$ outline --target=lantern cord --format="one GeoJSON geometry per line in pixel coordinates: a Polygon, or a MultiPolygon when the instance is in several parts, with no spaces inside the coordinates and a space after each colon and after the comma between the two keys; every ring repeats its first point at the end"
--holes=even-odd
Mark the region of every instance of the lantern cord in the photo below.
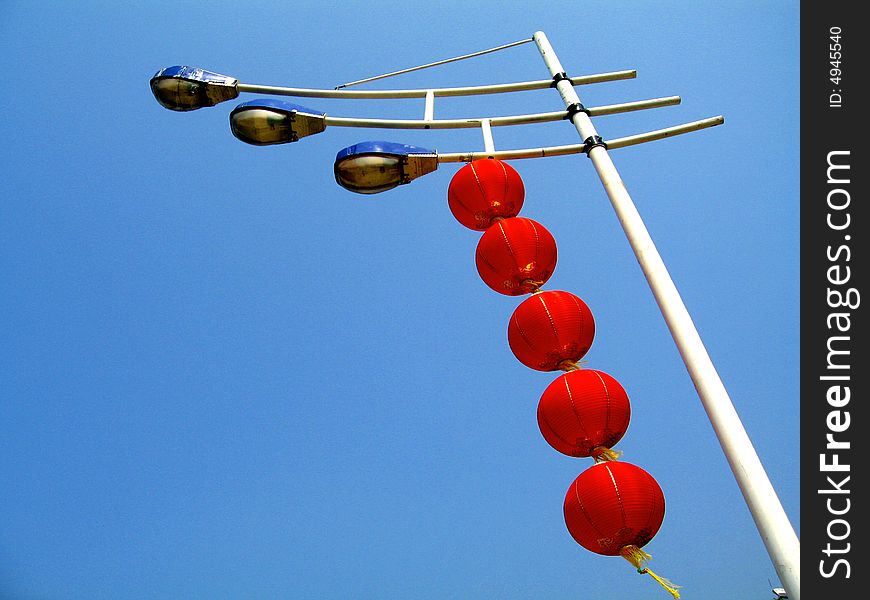
{"type": "Polygon", "coordinates": [[[524,279],[521,283],[522,288],[528,290],[527,294],[528,293],[535,293],[539,291],[544,282],[540,280],[524,279]]]}
{"type": "Polygon", "coordinates": [[[615,461],[621,457],[622,451],[613,450],[613,449],[602,446],[598,446],[592,449],[591,454],[596,462],[615,461]]]}
{"type": "Polygon", "coordinates": [[[558,369],[566,372],[578,370],[582,369],[582,365],[587,362],[585,360],[573,361],[569,359],[565,359],[558,363],[557,367],[558,369]]]}
{"type": "Polygon", "coordinates": [[[638,547],[633,545],[629,545],[622,548],[620,552],[621,556],[636,567],[638,574],[648,574],[672,595],[674,599],[679,599],[680,595],[678,590],[678,586],[663,578],[646,568],[646,563],[651,559],[651,555],[642,550],[638,547]]]}

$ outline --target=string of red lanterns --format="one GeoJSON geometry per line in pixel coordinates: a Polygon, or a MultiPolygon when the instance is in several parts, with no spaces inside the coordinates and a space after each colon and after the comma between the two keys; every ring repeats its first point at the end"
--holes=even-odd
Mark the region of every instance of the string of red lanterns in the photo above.
{"type": "Polygon", "coordinates": [[[651,556],[641,549],[660,530],[665,514],[664,494],[655,479],[640,467],[618,460],[621,453],[612,448],[626,433],[631,413],[628,395],[620,383],[606,372],[582,368],[580,363],[593,344],[596,320],[583,300],[571,292],[540,289],[553,275],[557,260],[557,248],[552,234],[540,223],[518,215],[524,204],[525,188],[519,173],[504,161],[490,158],[471,161],[455,172],[448,189],[448,205],[455,218],[465,227],[482,233],[474,256],[479,276],[493,291],[510,296],[530,295],[515,308],[507,328],[508,343],[515,357],[524,365],[538,371],[564,371],[545,390],[538,403],[537,420],[542,436],[554,450],[572,457],[592,457],[595,462],[571,483],[562,506],[568,532],[579,545],[596,554],[624,557],[642,574],[649,574],[676,598],[680,598],[676,586],[645,568],[651,556]]]}

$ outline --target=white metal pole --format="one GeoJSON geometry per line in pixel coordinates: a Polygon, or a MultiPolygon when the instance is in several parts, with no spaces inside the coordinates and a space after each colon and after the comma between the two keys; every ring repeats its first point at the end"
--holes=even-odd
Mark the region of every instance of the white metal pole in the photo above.
{"type": "MultiPolygon", "coordinates": [[[[522,159],[569,155],[585,152],[587,148],[585,144],[574,144],[570,145],[555,146],[486,152],[478,152],[437,153],[438,163],[468,162],[486,157],[504,160],[522,159]]],[[[662,139],[711,127],[721,125],[724,121],[722,116],[710,118],[644,133],[620,138],[615,138],[607,140],[607,147],[611,149],[625,147],[662,139]]],[[[493,119],[489,119],[492,125],[493,119]]],[[[330,118],[326,117],[328,123],[330,118]]]]}
{"type": "MultiPolygon", "coordinates": [[[[425,98],[424,118],[420,120],[406,119],[390,119],[347,117],[325,115],[323,119],[326,126],[399,129],[433,129],[478,128],[482,120],[488,120],[491,126],[508,126],[558,121],[566,118],[566,110],[520,115],[488,117],[470,117],[455,119],[434,119],[434,94],[431,89],[425,98]]],[[[590,115],[594,116],[615,114],[674,105],[679,103],[680,97],[660,98],[587,108],[590,115]]],[[[669,134],[681,133],[685,132],[684,126],[667,129],[669,134]]],[[[647,134],[643,135],[635,143],[650,141],[647,134]]]]}
{"type": "MultiPolygon", "coordinates": [[[[360,99],[380,99],[425,98],[430,89],[377,90],[355,90],[335,89],[331,90],[304,88],[294,88],[243,83],[239,82],[236,87],[240,93],[252,93],[301,97],[360,99]]],[[[539,80],[524,82],[465,87],[431,89],[436,97],[452,97],[490,94],[543,89],[550,87],[552,80],[539,80]]],[[[637,72],[633,70],[620,71],[591,75],[571,77],[572,86],[635,78],[637,72]]]]}
{"type": "MultiPolygon", "coordinates": [[[[593,140],[588,153],[646,278],[686,366],[780,579],[791,600],[800,600],[800,546],[799,541],[722,382],[705,348],[694,324],[633,202],[604,145],[593,145],[598,135],[588,115],[577,111],[571,119],[583,140],[593,140]]],[[[533,37],[567,107],[577,104],[581,101],[573,87],[563,76],[564,70],[544,33],[537,31],[533,37]]]]}
{"type": "Polygon", "coordinates": [[[425,97],[424,120],[427,121],[432,121],[434,118],[434,98],[435,98],[433,90],[428,90],[425,97]]]}
{"type": "Polygon", "coordinates": [[[484,140],[484,147],[486,152],[490,154],[495,152],[495,147],[491,127],[490,119],[481,119],[480,125],[482,132],[484,140]]]}

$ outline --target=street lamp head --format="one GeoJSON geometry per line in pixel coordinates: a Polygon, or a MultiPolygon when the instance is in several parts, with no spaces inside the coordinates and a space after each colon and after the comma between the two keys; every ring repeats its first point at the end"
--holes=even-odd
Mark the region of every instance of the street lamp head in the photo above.
{"type": "Polygon", "coordinates": [[[182,66],[171,66],[158,71],[150,80],[151,91],[159,103],[166,108],[177,111],[188,111],[210,106],[238,97],[238,79],[194,67],[182,66]]]}
{"type": "Polygon", "coordinates": [[[334,172],[337,183],[349,191],[364,194],[372,194],[382,192],[407,183],[421,176],[436,170],[438,165],[437,152],[427,149],[398,143],[381,141],[367,141],[345,148],[337,154],[334,165],[334,172]]]}
{"type": "Polygon", "coordinates": [[[258,99],[238,105],[230,114],[230,125],[233,135],[242,141],[255,145],[268,145],[295,142],[300,138],[319,133],[325,130],[325,114],[290,102],[274,99],[258,99]]]}

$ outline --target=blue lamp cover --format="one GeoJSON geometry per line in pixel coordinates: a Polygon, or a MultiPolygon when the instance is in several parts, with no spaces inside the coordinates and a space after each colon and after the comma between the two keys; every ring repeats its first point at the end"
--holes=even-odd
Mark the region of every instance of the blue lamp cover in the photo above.
{"type": "Polygon", "coordinates": [[[298,112],[320,117],[325,117],[326,113],[308,108],[291,102],[277,99],[265,98],[253,100],[239,104],[233,109],[232,113],[236,113],[248,109],[267,109],[290,114],[298,112]]]}
{"type": "Polygon", "coordinates": [[[428,149],[411,145],[385,141],[365,141],[348,147],[338,152],[335,159],[336,163],[345,158],[356,155],[373,154],[406,156],[413,154],[426,154],[431,155],[436,154],[435,151],[428,149]]]}
{"type": "Polygon", "coordinates": [[[238,97],[238,81],[234,78],[201,69],[196,67],[182,66],[171,66],[158,71],[150,80],[150,86],[155,99],[162,105],[170,110],[183,111],[188,111],[215,105],[221,102],[238,97]]]}
{"type": "Polygon", "coordinates": [[[162,78],[176,78],[211,83],[227,85],[233,85],[238,82],[235,78],[202,69],[197,67],[183,66],[171,66],[162,69],[153,76],[151,81],[162,78]]]}

